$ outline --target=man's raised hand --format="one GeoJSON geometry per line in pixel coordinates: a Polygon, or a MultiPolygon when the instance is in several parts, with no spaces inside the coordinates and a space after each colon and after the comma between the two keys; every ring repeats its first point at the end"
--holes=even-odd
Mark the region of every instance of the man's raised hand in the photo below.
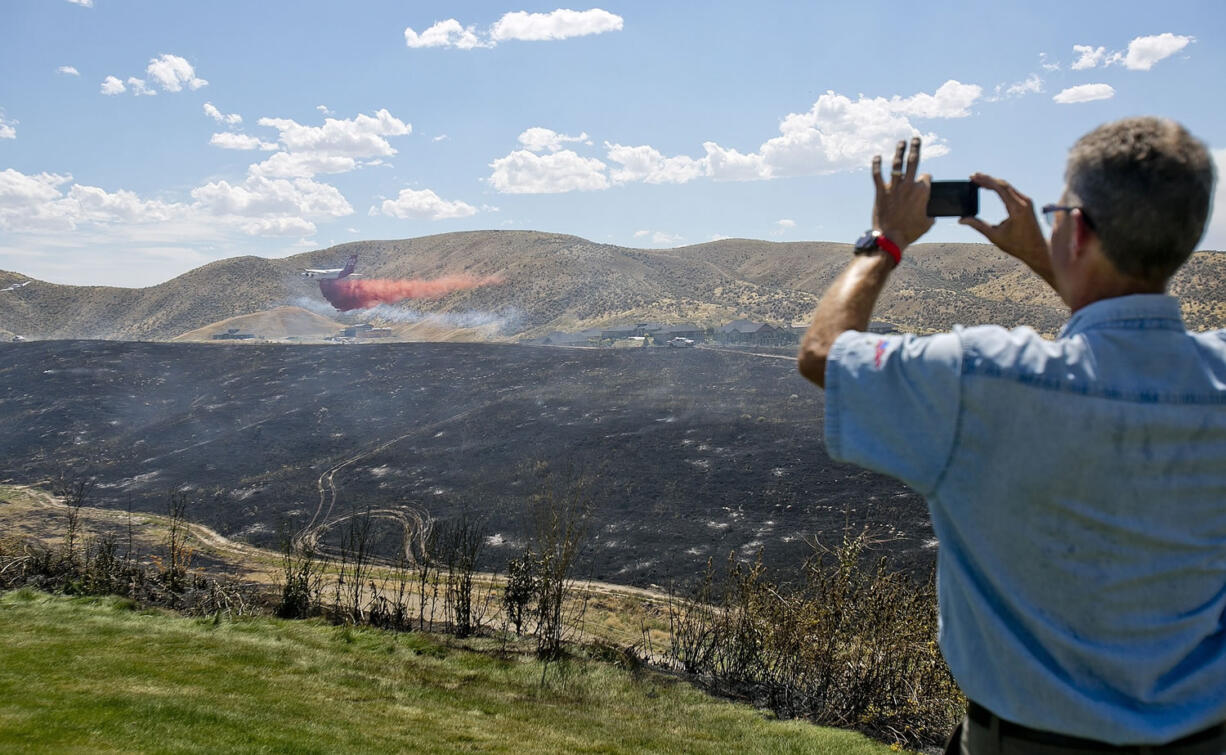
{"type": "Polygon", "coordinates": [[[906,154],[906,141],[898,141],[892,167],[889,185],[884,182],[881,171],[882,158],[878,155],[872,160],[872,176],[877,191],[873,211],[873,227],[880,230],[889,239],[901,247],[911,244],[931,228],[935,220],[927,216],[927,207],[930,191],[931,176],[927,174],[916,176],[920,157],[921,139],[917,137],[912,139],[910,153],[906,154]],[[906,159],[904,174],[904,155],[906,159]]]}
{"type": "Polygon", "coordinates": [[[1000,224],[990,225],[976,217],[961,217],[959,223],[976,229],[997,247],[1026,264],[1054,287],[1050,257],[1049,246],[1036,217],[1032,200],[1019,192],[1009,182],[981,173],[976,173],[969,177],[971,181],[981,187],[995,191],[1001,199],[1009,215],[1000,224]]]}

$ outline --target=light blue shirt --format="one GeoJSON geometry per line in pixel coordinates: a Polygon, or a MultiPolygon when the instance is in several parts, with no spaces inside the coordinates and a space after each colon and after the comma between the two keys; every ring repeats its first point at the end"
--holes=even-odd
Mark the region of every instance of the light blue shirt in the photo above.
{"type": "Polygon", "coordinates": [[[830,456],[897,477],[926,496],[939,545],[940,646],[965,695],[1007,720],[1038,729],[1122,744],[1161,744],[1226,720],[1226,331],[1198,334],[1185,331],[1177,299],[1162,295],[1136,295],[1099,301],[1077,311],[1054,342],[1028,328],[972,327],[927,337],[844,332],[832,347],[826,370],[826,441],[830,456]]]}

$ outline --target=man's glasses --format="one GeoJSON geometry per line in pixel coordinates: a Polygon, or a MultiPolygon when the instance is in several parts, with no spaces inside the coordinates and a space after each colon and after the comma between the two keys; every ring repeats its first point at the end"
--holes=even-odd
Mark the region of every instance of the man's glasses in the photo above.
{"type": "Polygon", "coordinates": [[[1052,204],[1048,204],[1040,208],[1046,223],[1050,228],[1053,224],[1053,214],[1060,211],[1070,212],[1076,209],[1081,209],[1083,220],[1089,228],[1093,230],[1094,226],[1089,217],[1084,207],[1074,206],[1067,206],[1052,204]]]}

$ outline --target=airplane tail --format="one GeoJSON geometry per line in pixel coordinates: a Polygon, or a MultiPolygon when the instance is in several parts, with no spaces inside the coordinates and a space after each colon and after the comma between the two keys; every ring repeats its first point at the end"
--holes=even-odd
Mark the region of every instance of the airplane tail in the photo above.
{"type": "Polygon", "coordinates": [[[338,278],[343,278],[353,273],[355,269],[358,256],[357,254],[352,254],[348,259],[338,278]]]}

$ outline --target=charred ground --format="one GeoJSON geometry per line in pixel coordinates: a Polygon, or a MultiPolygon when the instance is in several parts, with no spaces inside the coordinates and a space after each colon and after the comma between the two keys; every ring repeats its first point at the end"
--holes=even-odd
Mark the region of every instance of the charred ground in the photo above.
{"type": "Polygon", "coordinates": [[[486,567],[501,569],[522,543],[529,500],[544,489],[581,485],[594,510],[583,576],[636,585],[683,581],[702,571],[708,558],[753,557],[760,549],[768,566],[794,569],[812,552],[808,540],[836,543],[846,527],[870,526],[903,565],[921,570],[931,565],[930,527],[922,500],[898,482],[829,460],[822,443],[822,393],[800,379],[791,360],[700,350],[573,350],[485,344],[394,344],[344,347],[248,346],[69,341],[0,345],[1,478],[33,483],[67,469],[98,476],[100,505],[163,512],[168,490],[188,488],[194,500],[192,518],[234,537],[275,545],[279,530],[296,530],[368,508],[401,508],[447,519],[465,510],[484,517],[491,540],[483,552],[486,567]],[[337,498],[320,509],[319,479],[331,468],[337,498]]]}

